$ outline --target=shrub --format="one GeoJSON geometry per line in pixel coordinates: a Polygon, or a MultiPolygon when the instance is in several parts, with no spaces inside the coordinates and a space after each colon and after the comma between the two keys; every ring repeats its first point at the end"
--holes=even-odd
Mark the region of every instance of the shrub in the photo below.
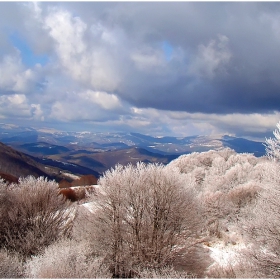
{"type": "Polygon", "coordinates": [[[22,263],[20,259],[17,255],[13,255],[5,250],[1,248],[0,253],[0,278],[22,278],[23,276],[23,267],[22,263]]]}
{"type": "Polygon", "coordinates": [[[25,264],[25,273],[28,278],[99,278],[109,278],[112,276],[105,265],[102,258],[99,257],[92,254],[89,244],[85,242],[78,242],[69,239],[65,239],[48,246],[42,254],[32,258],[25,264]]]}
{"type": "Polygon", "coordinates": [[[19,184],[12,184],[8,186],[2,183],[0,191],[0,221],[1,225],[0,232],[0,241],[1,246],[6,248],[11,251],[15,251],[26,257],[37,254],[44,248],[59,238],[70,234],[72,225],[73,211],[63,197],[58,194],[58,185],[53,181],[49,181],[41,177],[37,179],[30,177],[19,179],[19,184]]]}
{"type": "Polygon", "coordinates": [[[170,279],[189,278],[194,278],[195,275],[182,271],[177,271],[171,266],[167,266],[165,267],[149,269],[145,268],[140,268],[136,269],[136,274],[135,278],[154,279],[152,278],[163,279],[170,279]]]}

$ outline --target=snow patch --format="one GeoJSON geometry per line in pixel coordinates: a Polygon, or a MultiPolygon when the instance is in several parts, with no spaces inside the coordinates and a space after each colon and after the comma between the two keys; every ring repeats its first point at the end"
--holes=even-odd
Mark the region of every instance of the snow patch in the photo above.
{"type": "Polygon", "coordinates": [[[80,206],[86,208],[89,212],[94,213],[96,212],[97,208],[97,206],[95,202],[88,202],[83,204],[80,206]]]}
{"type": "Polygon", "coordinates": [[[218,241],[220,242],[212,243],[208,246],[204,246],[210,250],[210,256],[214,261],[212,265],[208,268],[208,270],[216,266],[226,268],[235,267],[233,266],[238,265],[238,257],[241,251],[247,248],[244,243],[242,243],[232,244],[233,243],[226,244],[222,241],[218,241]]]}
{"type": "Polygon", "coordinates": [[[64,172],[61,173],[61,174],[70,178],[74,179],[75,180],[80,178],[81,177],[70,173],[64,172]]]}

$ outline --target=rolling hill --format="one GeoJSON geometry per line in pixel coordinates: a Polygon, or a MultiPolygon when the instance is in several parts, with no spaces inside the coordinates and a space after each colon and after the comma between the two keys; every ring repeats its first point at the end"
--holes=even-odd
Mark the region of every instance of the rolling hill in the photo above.
{"type": "Polygon", "coordinates": [[[76,152],[78,153],[68,153],[51,156],[49,157],[53,160],[57,160],[67,162],[69,163],[87,167],[100,173],[102,173],[108,169],[115,166],[118,163],[124,165],[126,165],[130,163],[135,164],[140,161],[147,163],[157,163],[155,162],[166,164],[177,157],[179,155],[164,155],[156,153],[151,152],[142,148],[133,147],[129,147],[129,148],[117,150],[91,153],[93,152],[82,153],[76,152]]]}
{"type": "Polygon", "coordinates": [[[64,153],[70,151],[67,147],[51,144],[44,142],[38,142],[34,143],[28,143],[20,145],[16,149],[32,155],[39,156],[46,156],[64,153]]]}
{"type": "Polygon", "coordinates": [[[0,172],[4,173],[9,174],[18,178],[22,176],[32,175],[36,177],[42,176],[54,178],[54,170],[48,169],[43,165],[37,162],[29,156],[13,149],[7,146],[0,142],[0,172]]]}
{"type": "Polygon", "coordinates": [[[93,175],[98,178],[100,175],[99,173],[91,169],[87,168],[83,166],[79,166],[74,164],[55,161],[45,158],[46,159],[39,158],[23,153],[12,148],[0,142],[0,177],[8,180],[9,181],[16,181],[17,178],[21,177],[25,177],[29,175],[36,177],[44,176],[50,179],[54,179],[58,182],[65,178],[64,172],[69,172],[74,174],[85,175],[93,175]]]}
{"type": "MultiPolygon", "coordinates": [[[[133,132],[127,133],[113,133],[73,132],[59,131],[51,129],[42,128],[38,129],[27,127],[22,127],[0,123],[0,141],[21,152],[30,156],[26,162],[29,164],[29,161],[35,162],[30,170],[34,173],[43,175],[48,169],[53,170],[63,170],[70,173],[78,175],[87,175],[92,174],[98,178],[102,173],[113,166],[118,163],[125,165],[129,163],[135,164],[136,162],[141,161],[148,163],[155,162],[166,164],[180,155],[195,152],[202,152],[210,150],[219,150],[228,147],[239,153],[252,153],[256,156],[263,156],[265,153],[265,147],[261,142],[253,141],[248,139],[225,135],[197,136],[199,135],[184,137],[160,136],[156,137],[133,132]]],[[[25,160],[19,157],[15,161],[24,166],[25,160]]],[[[12,163],[12,158],[7,161],[12,163]]],[[[8,155],[2,155],[4,159],[8,155]]],[[[29,171],[23,171],[24,175],[29,171]]]]}

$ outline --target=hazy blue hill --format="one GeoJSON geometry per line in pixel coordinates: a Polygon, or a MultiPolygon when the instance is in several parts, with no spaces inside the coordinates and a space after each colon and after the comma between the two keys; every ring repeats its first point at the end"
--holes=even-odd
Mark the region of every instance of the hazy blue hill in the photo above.
{"type": "Polygon", "coordinates": [[[74,159],[74,160],[79,162],[84,166],[86,166],[90,168],[105,168],[105,166],[100,162],[92,158],[91,157],[89,153],[89,155],[85,154],[81,154],[83,155],[75,155],[75,157],[68,158],[71,159],[69,160],[74,159]]]}
{"type": "Polygon", "coordinates": [[[129,146],[124,143],[120,142],[115,142],[111,143],[105,143],[100,145],[100,147],[107,148],[122,149],[128,148],[129,146]]]}
{"type": "Polygon", "coordinates": [[[84,166],[76,164],[70,162],[66,162],[62,161],[54,160],[47,158],[42,158],[40,159],[38,158],[35,160],[42,164],[54,167],[67,172],[77,175],[93,175],[98,178],[99,176],[100,178],[100,173],[95,170],[92,169],[88,166],[84,166]]]}
{"type": "Polygon", "coordinates": [[[164,154],[166,155],[160,153],[152,152],[146,149],[138,147],[136,147],[135,150],[141,155],[143,155],[151,157],[155,157],[161,159],[168,159],[166,160],[170,161],[178,157],[178,155],[168,155],[164,154]]]}
{"type": "Polygon", "coordinates": [[[154,143],[159,143],[166,144],[171,143],[176,144],[183,145],[191,143],[192,140],[196,138],[196,136],[184,137],[173,137],[169,136],[157,137],[153,137],[145,135],[138,133],[131,133],[133,132],[129,133],[135,138],[132,139],[137,139],[143,143],[145,140],[145,142],[154,143]]]}
{"type": "Polygon", "coordinates": [[[225,144],[224,145],[235,150],[236,152],[241,153],[252,153],[256,156],[263,156],[265,153],[265,148],[263,144],[263,143],[249,140],[242,138],[232,138],[226,137],[221,141],[225,144]]]}
{"type": "Polygon", "coordinates": [[[35,131],[26,131],[22,132],[12,132],[8,134],[1,134],[1,141],[6,144],[15,143],[22,143],[37,142],[38,138],[38,133],[35,131]]]}
{"type": "Polygon", "coordinates": [[[27,153],[32,154],[45,156],[48,155],[52,155],[64,153],[70,151],[70,149],[64,146],[55,145],[43,142],[38,142],[34,143],[30,143],[24,144],[18,146],[18,149],[27,153]]]}

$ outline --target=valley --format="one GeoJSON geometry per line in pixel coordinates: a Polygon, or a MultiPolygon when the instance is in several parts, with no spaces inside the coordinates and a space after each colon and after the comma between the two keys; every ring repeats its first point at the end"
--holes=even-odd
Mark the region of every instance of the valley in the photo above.
{"type": "MultiPolygon", "coordinates": [[[[42,128],[38,129],[30,127],[21,127],[13,125],[0,124],[0,142],[17,151],[23,153],[25,162],[33,161],[34,170],[29,174],[37,176],[46,176],[59,180],[65,178],[64,173],[73,174],[79,176],[93,174],[97,179],[107,170],[118,164],[126,165],[130,163],[135,165],[139,161],[146,163],[161,163],[165,165],[183,154],[188,154],[194,152],[201,152],[211,150],[219,150],[228,147],[239,153],[252,153],[256,156],[263,156],[265,153],[265,149],[262,143],[242,138],[225,135],[197,136],[181,137],[162,136],[154,137],[137,133],[112,133],[72,132],[60,131],[42,128]]],[[[24,176],[28,174],[24,171],[23,174],[15,173],[10,175],[17,176],[24,176]]]]}

